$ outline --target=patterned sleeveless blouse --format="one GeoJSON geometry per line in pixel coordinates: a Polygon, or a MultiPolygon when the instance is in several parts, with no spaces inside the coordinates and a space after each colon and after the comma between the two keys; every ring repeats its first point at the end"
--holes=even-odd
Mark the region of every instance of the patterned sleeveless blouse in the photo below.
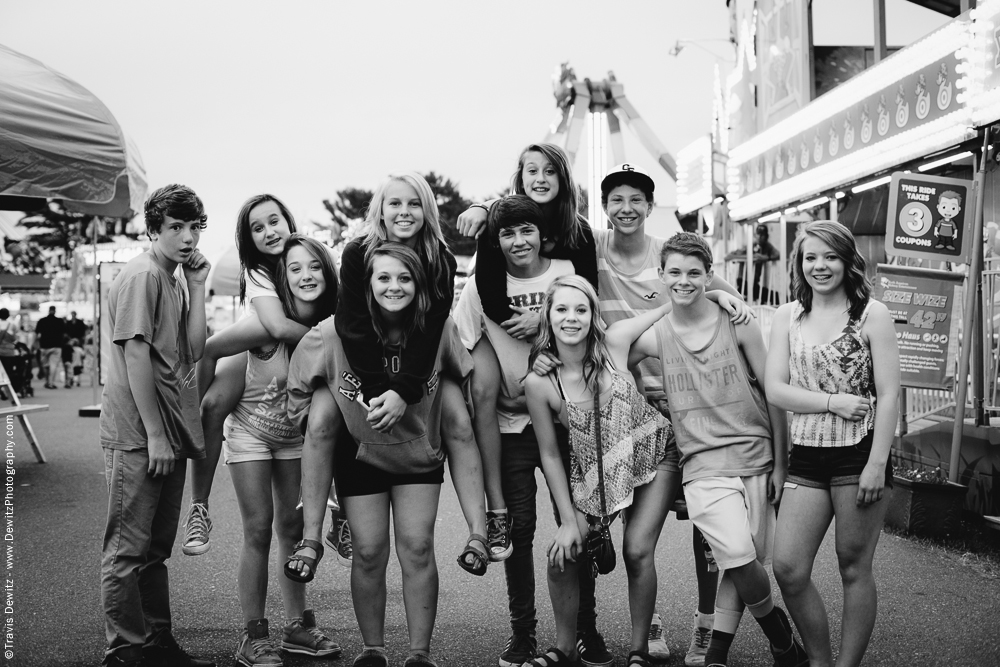
{"type": "Polygon", "coordinates": [[[811,391],[832,394],[842,393],[869,398],[873,407],[861,421],[849,421],[832,412],[792,414],[791,427],[791,441],[793,445],[824,447],[852,446],[861,441],[874,427],[876,396],[871,352],[860,333],[872,304],[870,300],[859,319],[849,321],[841,333],[833,342],[819,345],[808,345],[802,340],[800,318],[803,312],[801,303],[795,302],[792,310],[789,333],[790,355],[790,384],[811,391]]]}
{"type": "MultiPolygon", "coordinates": [[[[609,391],[602,392],[602,404],[600,412],[606,507],[609,515],[632,504],[634,488],[653,481],[657,466],[664,457],[667,443],[674,438],[671,423],[644,400],[635,387],[619,372],[611,370],[612,383],[609,391]]],[[[566,400],[566,394],[557,370],[556,376],[559,390],[566,407],[571,446],[570,483],[574,506],[579,510],[593,516],[602,516],[598,484],[597,449],[593,400],[587,401],[585,405],[566,400]]]]}

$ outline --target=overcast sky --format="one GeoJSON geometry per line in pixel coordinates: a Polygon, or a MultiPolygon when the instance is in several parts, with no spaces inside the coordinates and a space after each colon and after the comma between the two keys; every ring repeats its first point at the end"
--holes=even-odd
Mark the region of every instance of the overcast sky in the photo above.
{"type": "MultiPolygon", "coordinates": [[[[632,103],[672,154],[710,130],[714,66],[727,73],[734,50],[722,40],[687,46],[676,58],[667,54],[677,39],[724,40],[729,36],[725,0],[552,0],[481,2],[443,0],[254,2],[164,0],[80,2],[76,0],[0,0],[0,43],[28,55],[73,78],[101,98],[139,147],[152,188],[176,181],[192,186],[204,198],[210,219],[203,246],[210,259],[232,242],[236,211],[247,197],[265,191],[283,198],[297,216],[328,220],[320,201],[347,187],[374,188],[388,172],[401,169],[433,170],[458,182],[463,195],[477,200],[505,187],[523,145],[542,140],[555,115],[550,78],[558,63],[568,60],[580,78],[602,79],[613,69],[632,103]]],[[[871,44],[871,0],[815,0],[815,43],[871,44]]],[[[901,0],[889,0],[889,44],[906,44],[941,22],[939,16],[901,0]]],[[[659,203],[674,204],[673,183],[625,128],[627,158],[653,170],[659,203]]],[[[585,143],[576,166],[578,181],[586,177],[585,143]]]]}

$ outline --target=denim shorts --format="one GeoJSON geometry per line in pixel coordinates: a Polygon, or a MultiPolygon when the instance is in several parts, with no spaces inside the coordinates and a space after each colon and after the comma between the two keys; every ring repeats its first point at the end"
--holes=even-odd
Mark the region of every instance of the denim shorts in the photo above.
{"type": "MultiPolygon", "coordinates": [[[[825,489],[835,486],[857,485],[864,469],[868,462],[873,444],[874,432],[870,431],[861,441],[852,446],[824,447],[793,445],[790,458],[788,475],[786,485],[800,485],[814,488],[825,489]]],[[[885,472],[885,487],[892,488],[893,469],[891,463],[887,462],[885,472]]]]}

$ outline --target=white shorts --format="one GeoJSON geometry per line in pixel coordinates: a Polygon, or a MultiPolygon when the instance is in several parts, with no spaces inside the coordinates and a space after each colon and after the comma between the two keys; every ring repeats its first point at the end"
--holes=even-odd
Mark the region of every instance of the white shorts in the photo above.
{"type": "Polygon", "coordinates": [[[724,570],[741,566],[757,560],[764,565],[770,564],[776,517],[774,509],[768,502],[767,473],[746,477],[713,477],[698,479],[684,485],[684,491],[690,519],[702,533],[710,546],[720,569],[724,570]]]}
{"type": "Polygon", "coordinates": [[[287,460],[302,459],[302,440],[293,445],[278,446],[265,442],[257,435],[248,431],[241,423],[232,418],[228,418],[225,425],[225,439],[223,443],[224,460],[227,465],[240,462],[264,460],[287,460]]]}

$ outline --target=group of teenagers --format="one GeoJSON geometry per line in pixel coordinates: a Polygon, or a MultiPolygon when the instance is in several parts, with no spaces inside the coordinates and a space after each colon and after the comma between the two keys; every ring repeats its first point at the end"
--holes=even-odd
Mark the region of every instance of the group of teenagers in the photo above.
{"type": "Polygon", "coordinates": [[[871,568],[893,474],[889,460],[899,386],[898,348],[888,310],[872,298],[864,262],[848,229],[833,221],[803,224],[793,250],[793,302],[777,309],[768,348],[750,310],[728,283],[713,272],[712,249],[696,234],[682,232],[665,241],[644,232],[654,201],[654,182],[638,165],[617,165],[602,180],[601,201],[611,229],[593,230],[577,210],[577,189],[566,154],[554,144],[531,144],[520,153],[509,196],[472,207],[459,217],[459,230],[478,239],[477,267],[453,309],[456,262],[443,237],[433,192],[416,172],[393,173],[375,190],[361,234],[343,248],[339,276],[329,249],[299,232],[286,205],[271,195],[252,196],[238,213],[236,229],[245,317],[207,339],[204,305],[208,263],[196,247],[207,218],[200,198],[184,185],[155,190],[144,206],[150,249],[129,262],[112,284],[108,297],[113,345],[102,405],[101,436],[110,499],[102,556],[102,585],[108,645],[104,665],[213,665],[177,646],[171,626],[166,562],[178,530],[188,466],[192,502],[186,513],[183,553],[196,556],[209,550],[209,498],[219,457],[224,455],[244,526],[236,585],[244,624],[234,658],[245,667],[283,665],[282,652],[333,658],[342,650],[318,625],[305,593],[324,556],[323,523],[329,509],[332,541],[350,561],[352,601],[364,646],[353,667],[389,667],[384,638],[390,524],[398,560],[410,647],[404,666],[435,665],[430,651],[439,593],[433,534],[446,461],[470,535],[457,565],[480,577],[491,562],[504,561],[511,635],[498,660],[500,667],[615,664],[597,627],[596,578],[609,569],[610,524],[621,516],[631,627],[629,665],[646,666],[669,658],[656,605],[655,548],[669,510],[690,517],[699,596],[685,665],[723,666],[746,608],[766,635],[776,666],[859,665],[874,628],[877,596],[871,568]],[[544,551],[557,637],[550,649],[537,650],[533,543],[536,530],[536,468],[544,473],[558,527],[544,551]],[[840,647],[834,663],[826,610],[810,575],[817,552],[833,518],[844,597],[840,647]],[[277,543],[284,622],[272,639],[265,612],[271,539],[277,543]],[[768,571],[772,567],[792,620],[774,603],[768,571]]]}

